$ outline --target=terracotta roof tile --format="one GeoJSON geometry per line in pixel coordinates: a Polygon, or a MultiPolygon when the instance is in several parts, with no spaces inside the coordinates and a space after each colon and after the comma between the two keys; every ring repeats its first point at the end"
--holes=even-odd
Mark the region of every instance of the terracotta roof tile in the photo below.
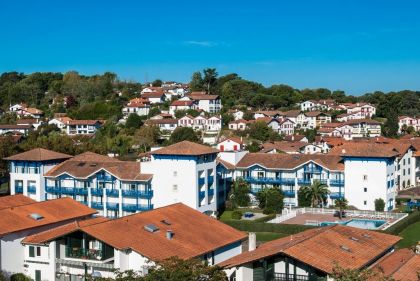
{"type": "Polygon", "coordinates": [[[140,162],[124,161],[90,152],[87,152],[76,156],[56,166],[45,174],[46,177],[56,177],[62,174],[68,174],[77,178],[86,178],[101,170],[105,170],[109,173],[122,180],[135,181],[147,181],[152,178],[152,174],[142,174],[140,170],[140,162]]]}
{"type": "Polygon", "coordinates": [[[176,100],[171,103],[171,106],[190,106],[196,102],[192,100],[176,100]]]}
{"type": "Polygon", "coordinates": [[[326,273],[331,273],[337,262],[341,267],[351,269],[359,269],[369,265],[380,255],[384,254],[396,244],[401,239],[400,237],[362,229],[338,225],[331,226],[308,230],[291,236],[282,238],[263,244],[254,251],[243,253],[220,264],[220,266],[231,267],[279,254],[289,256],[326,273]]]}
{"type": "Polygon", "coordinates": [[[69,120],[65,123],[71,125],[94,125],[98,123],[101,123],[101,121],[97,120],[69,120]]]}
{"type": "Polygon", "coordinates": [[[188,141],[184,141],[156,150],[152,152],[152,155],[193,155],[195,156],[209,154],[214,154],[219,152],[218,150],[207,146],[188,141]]]}
{"type": "Polygon", "coordinates": [[[401,249],[397,250],[381,259],[373,268],[373,269],[378,271],[382,273],[386,276],[392,277],[396,280],[413,281],[418,281],[418,272],[420,272],[420,255],[416,254],[410,249],[401,249]]]}
{"type": "Polygon", "coordinates": [[[0,210],[0,235],[4,235],[15,232],[52,224],[65,221],[84,217],[92,215],[97,211],[77,202],[70,198],[61,198],[58,199],[40,202],[13,207],[0,210]],[[31,214],[40,214],[43,218],[39,220],[36,220],[30,217],[31,214]]]}
{"type": "Polygon", "coordinates": [[[156,92],[144,93],[140,96],[143,98],[160,98],[165,95],[164,94],[163,91],[160,91],[156,92]]]}
{"type": "Polygon", "coordinates": [[[119,249],[131,249],[154,261],[162,260],[174,256],[184,259],[193,258],[246,238],[246,234],[201,213],[180,203],[171,205],[146,212],[139,213],[110,221],[89,226],[83,227],[83,231],[113,247],[119,249]],[[153,224],[160,229],[156,232],[152,233],[144,230],[144,226],[148,224],[153,224]],[[167,230],[171,230],[175,234],[171,240],[166,238],[166,234],[167,230]],[[162,223],[163,220],[170,221],[170,226],[162,223]]]}
{"type": "Polygon", "coordinates": [[[300,141],[277,141],[275,142],[268,142],[263,144],[262,146],[263,148],[261,152],[264,152],[274,150],[278,150],[286,153],[295,152],[300,152],[300,148],[301,149],[307,145],[308,143],[300,141]]]}
{"type": "Polygon", "coordinates": [[[344,170],[344,165],[340,156],[320,154],[314,154],[310,155],[306,154],[278,154],[256,153],[248,153],[237,163],[236,168],[247,168],[254,165],[259,165],[265,167],[269,169],[293,169],[307,162],[312,161],[328,169],[333,170],[344,170]]]}
{"type": "Polygon", "coordinates": [[[19,195],[13,195],[0,197],[0,209],[6,209],[11,207],[15,207],[23,205],[31,204],[36,202],[36,201],[28,197],[21,194],[17,194],[19,195]]]}
{"type": "Polygon", "coordinates": [[[53,151],[41,148],[37,148],[21,153],[20,153],[3,159],[13,161],[41,161],[58,160],[62,160],[67,159],[73,157],[73,156],[66,154],[53,151]]]}
{"type": "Polygon", "coordinates": [[[386,144],[366,142],[347,142],[342,145],[332,148],[328,154],[333,155],[339,155],[345,157],[387,157],[385,158],[395,157],[400,154],[396,148],[391,144],[386,144]]]}

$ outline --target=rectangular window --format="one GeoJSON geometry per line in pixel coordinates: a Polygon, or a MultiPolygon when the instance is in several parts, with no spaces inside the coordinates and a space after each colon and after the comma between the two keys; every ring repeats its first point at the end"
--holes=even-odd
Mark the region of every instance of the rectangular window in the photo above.
{"type": "Polygon", "coordinates": [[[364,205],[366,206],[367,205],[367,201],[364,201],[364,205]]]}
{"type": "Polygon", "coordinates": [[[41,247],[36,247],[36,255],[37,257],[41,256],[41,247]]]}
{"type": "Polygon", "coordinates": [[[29,246],[29,257],[35,257],[35,250],[34,246],[29,246]]]}
{"type": "Polygon", "coordinates": [[[368,176],[367,175],[363,175],[363,179],[365,182],[368,178],[368,176]]]}
{"type": "Polygon", "coordinates": [[[173,185],[173,190],[174,192],[178,191],[178,186],[177,185],[173,185]]]}
{"type": "Polygon", "coordinates": [[[41,271],[39,270],[35,270],[35,281],[41,281],[41,271]]]}
{"type": "Polygon", "coordinates": [[[364,191],[365,192],[367,192],[367,188],[365,186],[364,191]]]}

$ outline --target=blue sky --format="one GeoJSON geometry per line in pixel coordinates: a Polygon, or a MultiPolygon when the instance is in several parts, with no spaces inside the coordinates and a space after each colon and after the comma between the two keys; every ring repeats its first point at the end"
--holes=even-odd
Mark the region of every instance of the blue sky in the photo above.
{"type": "Polygon", "coordinates": [[[84,74],[101,73],[105,71],[114,71],[123,79],[140,81],[156,79],[189,81],[192,72],[207,67],[216,67],[220,75],[235,72],[244,78],[261,82],[266,85],[283,83],[298,88],[311,88],[324,87],[344,90],[351,94],[359,94],[375,90],[389,91],[407,89],[420,90],[420,0],[384,0],[252,1],[221,0],[205,1],[109,1],[103,0],[77,1],[23,1],[3,1],[0,7],[0,72],[17,70],[23,72],[76,70],[84,74]]]}

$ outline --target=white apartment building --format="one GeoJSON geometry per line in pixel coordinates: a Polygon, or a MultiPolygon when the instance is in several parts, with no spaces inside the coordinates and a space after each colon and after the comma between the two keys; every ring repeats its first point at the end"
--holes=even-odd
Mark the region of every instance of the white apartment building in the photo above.
{"type": "Polygon", "coordinates": [[[181,127],[190,127],[194,129],[194,130],[208,132],[218,132],[221,130],[222,126],[222,121],[220,116],[205,117],[200,115],[196,117],[193,117],[189,115],[187,115],[177,120],[179,121],[178,122],[178,126],[181,127]]]}
{"type": "Polygon", "coordinates": [[[146,92],[141,94],[141,98],[146,99],[152,104],[159,104],[165,102],[166,98],[165,93],[164,95],[163,91],[158,91],[154,92],[146,92]]]}
{"type": "Polygon", "coordinates": [[[240,119],[233,121],[228,124],[229,130],[235,130],[242,131],[246,130],[249,124],[253,122],[254,121],[248,121],[243,119],[240,119]]]}
{"type": "Polygon", "coordinates": [[[150,108],[150,101],[147,99],[140,98],[136,98],[131,100],[124,106],[122,110],[123,116],[128,117],[129,114],[136,114],[140,116],[145,116],[149,114],[150,108]]]}
{"type": "Polygon", "coordinates": [[[95,134],[98,129],[102,126],[102,122],[98,120],[69,120],[66,125],[66,134],[69,135],[91,135],[95,134]]]}
{"type": "Polygon", "coordinates": [[[152,203],[153,202],[155,208],[164,206],[179,202],[184,204],[201,212],[213,213],[217,211],[219,196],[218,198],[216,160],[218,150],[202,145],[185,141],[150,152],[151,154],[151,161],[147,162],[142,162],[142,172],[156,175],[153,179],[151,184],[154,192],[152,203]]]}
{"type": "Polygon", "coordinates": [[[241,138],[234,137],[230,137],[222,141],[217,144],[217,148],[220,152],[229,151],[239,151],[243,150],[243,143],[241,138]]]}
{"type": "Polygon", "coordinates": [[[351,113],[360,112],[363,117],[361,118],[370,118],[374,115],[376,114],[376,107],[368,103],[355,103],[357,104],[353,104],[347,105],[347,113],[351,113]]]}
{"type": "Polygon", "coordinates": [[[164,133],[166,132],[170,134],[178,127],[178,119],[167,118],[164,118],[160,119],[150,119],[146,121],[147,126],[148,125],[157,126],[160,130],[160,131],[164,133]]]}
{"type": "Polygon", "coordinates": [[[9,133],[13,133],[17,132],[23,134],[23,135],[27,135],[29,132],[34,130],[34,126],[32,125],[19,125],[3,124],[5,125],[0,125],[0,135],[8,134],[9,133]]]}
{"type": "Polygon", "coordinates": [[[9,161],[10,183],[10,192],[12,195],[17,194],[22,194],[36,201],[44,201],[46,196],[44,187],[45,185],[45,181],[44,174],[49,171],[58,164],[72,157],[71,155],[56,152],[40,148],[39,148],[11,156],[4,159],[9,161]]]}
{"type": "Polygon", "coordinates": [[[49,121],[48,122],[49,125],[53,125],[57,126],[60,130],[65,131],[66,131],[66,127],[68,122],[72,120],[70,117],[64,116],[65,117],[60,117],[54,118],[49,121]]]}
{"type": "Polygon", "coordinates": [[[399,133],[401,133],[404,126],[405,127],[411,127],[416,131],[420,131],[420,118],[418,118],[407,116],[400,116],[399,119],[399,133]]]}
{"type": "Polygon", "coordinates": [[[197,110],[198,108],[197,102],[192,100],[186,99],[188,100],[184,100],[180,99],[182,100],[177,100],[172,102],[169,108],[169,114],[174,115],[175,115],[175,112],[179,110],[188,110],[192,109],[193,110],[197,110]]]}
{"type": "Polygon", "coordinates": [[[197,104],[198,109],[200,109],[206,112],[211,113],[219,113],[222,107],[221,98],[217,95],[213,95],[207,94],[204,92],[193,92],[187,96],[189,99],[195,101],[197,104]]]}

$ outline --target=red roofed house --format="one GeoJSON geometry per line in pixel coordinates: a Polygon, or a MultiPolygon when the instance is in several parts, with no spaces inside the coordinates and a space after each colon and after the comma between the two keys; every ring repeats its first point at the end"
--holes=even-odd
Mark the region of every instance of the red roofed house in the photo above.
{"type": "Polygon", "coordinates": [[[175,114],[175,111],[182,110],[188,110],[190,109],[197,110],[198,108],[197,102],[192,100],[186,99],[188,100],[177,100],[172,102],[169,108],[169,113],[173,115],[175,114]]]}
{"type": "Polygon", "coordinates": [[[226,151],[241,151],[243,148],[243,143],[241,138],[231,137],[222,141],[217,144],[217,150],[218,148],[221,152],[226,151]]]}
{"type": "Polygon", "coordinates": [[[140,116],[143,116],[148,115],[150,108],[150,103],[151,103],[148,99],[142,98],[134,98],[136,99],[131,99],[122,110],[122,112],[124,116],[128,116],[130,114],[136,114],[140,116]]]}
{"type": "MultiPolygon", "coordinates": [[[[89,274],[109,278],[115,278],[114,268],[123,271],[132,270],[143,275],[147,274],[148,268],[156,262],[175,256],[184,259],[196,258],[211,265],[218,264],[241,253],[242,249],[242,241],[246,239],[246,234],[201,213],[181,203],[177,203],[150,211],[114,220],[99,218],[83,221],[69,223],[44,232],[36,233],[25,238],[22,242],[26,253],[31,253],[31,248],[40,249],[41,253],[46,255],[30,257],[26,254],[25,259],[29,261],[26,273],[36,280],[37,270],[41,270],[42,280],[76,280],[85,274],[85,263],[89,274]]],[[[13,260],[17,264],[23,264],[17,262],[13,260]]]]}

